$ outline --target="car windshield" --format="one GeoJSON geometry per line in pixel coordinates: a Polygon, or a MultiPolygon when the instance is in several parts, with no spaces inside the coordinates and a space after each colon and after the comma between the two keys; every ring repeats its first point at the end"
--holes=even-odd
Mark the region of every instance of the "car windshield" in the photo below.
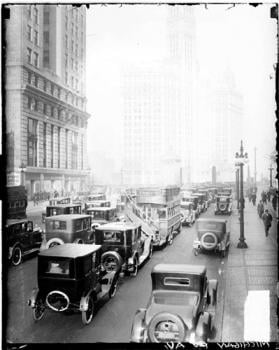
{"type": "Polygon", "coordinates": [[[107,213],[106,211],[92,210],[91,210],[87,212],[89,213],[87,214],[92,215],[90,216],[94,219],[106,219],[107,217],[107,213]]]}
{"type": "Polygon", "coordinates": [[[223,196],[221,197],[220,198],[220,202],[227,202],[228,197],[223,196]]]}
{"type": "Polygon", "coordinates": [[[118,243],[123,244],[124,242],[124,233],[121,231],[103,231],[103,242],[106,243],[118,243]]]}
{"type": "Polygon", "coordinates": [[[195,305],[198,301],[198,296],[196,293],[182,292],[178,292],[173,291],[169,292],[155,292],[153,293],[153,297],[154,303],[164,305],[177,305],[190,306],[195,305]]]}

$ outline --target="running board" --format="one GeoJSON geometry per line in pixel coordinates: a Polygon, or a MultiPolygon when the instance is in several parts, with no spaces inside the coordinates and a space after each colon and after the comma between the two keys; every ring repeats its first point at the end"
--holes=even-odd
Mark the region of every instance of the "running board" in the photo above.
{"type": "Polygon", "coordinates": [[[22,256],[26,256],[35,252],[38,252],[40,248],[34,248],[32,249],[22,253],[22,256]]]}

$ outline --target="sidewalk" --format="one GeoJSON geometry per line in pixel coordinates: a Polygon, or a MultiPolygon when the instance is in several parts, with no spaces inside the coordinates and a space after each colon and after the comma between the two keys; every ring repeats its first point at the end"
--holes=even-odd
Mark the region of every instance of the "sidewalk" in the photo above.
{"type": "Polygon", "coordinates": [[[277,324],[277,299],[276,289],[278,272],[277,271],[277,220],[275,215],[273,215],[273,222],[268,237],[265,237],[263,224],[261,219],[258,216],[256,207],[247,201],[244,212],[244,229],[246,241],[248,248],[244,249],[237,248],[240,228],[238,211],[234,210],[231,219],[231,242],[225,275],[225,293],[222,338],[222,342],[264,341],[278,341],[277,324]],[[249,313],[248,308],[250,304],[253,311],[249,313]],[[265,296],[265,303],[262,302],[260,298],[265,296]],[[251,327],[253,335],[256,339],[251,339],[251,327]],[[248,315],[253,317],[248,323],[248,315]],[[263,313],[267,318],[265,323],[263,313]],[[264,332],[263,328],[265,328],[265,337],[262,333],[264,332]],[[266,291],[261,293],[253,291],[266,291]],[[265,311],[263,305],[267,306],[265,311]],[[258,298],[255,302],[254,297],[258,298]]]}

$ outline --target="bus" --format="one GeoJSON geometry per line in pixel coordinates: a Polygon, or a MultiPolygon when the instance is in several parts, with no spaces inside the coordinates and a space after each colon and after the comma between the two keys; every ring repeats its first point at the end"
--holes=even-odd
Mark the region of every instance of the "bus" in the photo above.
{"type": "Polygon", "coordinates": [[[136,190],[136,205],[139,209],[146,222],[150,223],[151,227],[155,228],[153,238],[153,246],[161,246],[164,244],[172,244],[174,236],[180,232],[181,228],[181,220],[180,203],[181,199],[180,194],[180,188],[176,186],[169,186],[161,188],[141,188],[136,190]]]}

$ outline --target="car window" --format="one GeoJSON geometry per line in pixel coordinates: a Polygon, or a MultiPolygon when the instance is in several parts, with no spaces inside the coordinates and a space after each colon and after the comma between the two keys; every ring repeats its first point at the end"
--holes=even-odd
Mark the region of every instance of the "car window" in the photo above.
{"type": "Polygon", "coordinates": [[[123,243],[123,232],[119,231],[103,231],[103,241],[105,242],[122,243],[123,243]]]}
{"type": "Polygon", "coordinates": [[[153,299],[156,304],[171,305],[191,306],[196,305],[198,300],[198,295],[196,294],[190,293],[184,292],[186,293],[177,292],[171,291],[173,292],[164,293],[166,292],[160,293],[154,293],[153,297],[155,297],[153,299]]]}
{"type": "Polygon", "coordinates": [[[189,278],[173,277],[165,277],[164,280],[164,285],[171,286],[179,286],[177,287],[184,286],[190,286],[190,280],[189,278]]]}
{"type": "Polygon", "coordinates": [[[45,273],[50,274],[54,274],[69,275],[69,271],[70,267],[69,268],[70,262],[69,260],[50,260],[47,264],[45,273]]]}
{"type": "Polygon", "coordinates": [[[66,230],[66,221],[54,220],[50,222],[50,227],[54,230],[66,230]]]}
{"type": "Polygon", "coordinates": [[[74,230],[77,231],[81,231],[82,229],[82,219],[77,219],[79,220],[75,220],[74,225],[74,230]]]}

